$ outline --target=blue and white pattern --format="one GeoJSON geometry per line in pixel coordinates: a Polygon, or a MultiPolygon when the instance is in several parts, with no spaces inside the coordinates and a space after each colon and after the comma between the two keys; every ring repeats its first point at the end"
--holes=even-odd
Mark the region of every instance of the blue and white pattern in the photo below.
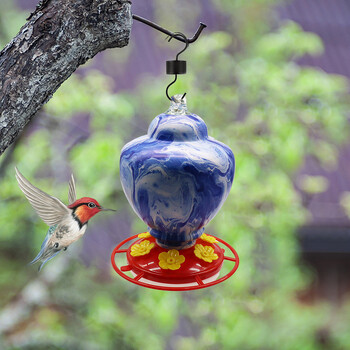
{"type": "Polygon", "coordinates": [[[156,117],[150,124],[147,135],[138,138],[126,144],[122,150],[120,161],[120,171],[121,181],[125,194],[136,213],[149,227],[150,233],[157,238],[158,244],[169,249],[173,248],[182,249],[192,246],[197,238],[203,233],[204,227],[217,213],[228,196],[233,181],[235,164],[233,153],[229,147],[208,136],[207,126],[199,116],[188,113],[185,103],[178,102],[176,95],[170,109],[166,112],[156,117]]]}

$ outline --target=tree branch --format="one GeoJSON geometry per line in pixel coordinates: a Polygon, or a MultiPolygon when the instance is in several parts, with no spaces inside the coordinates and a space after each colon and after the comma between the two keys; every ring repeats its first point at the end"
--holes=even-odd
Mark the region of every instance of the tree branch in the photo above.
{"type": "Polygon", "coordinates": [[[42,2],[31,15],[29,21],[23,26],[18,34],[0,53],[0,156],[40,108],[43,104],[47,102],[62,83],[81,65],[101,51],[107,48],[122,47],[128,44],[132,20],[129,0],[53,0],[42,2]]]}

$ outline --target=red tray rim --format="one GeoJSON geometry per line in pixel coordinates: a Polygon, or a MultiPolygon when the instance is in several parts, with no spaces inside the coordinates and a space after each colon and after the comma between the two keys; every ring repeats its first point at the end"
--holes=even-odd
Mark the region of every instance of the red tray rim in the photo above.
{"type": "Polygon", "coordinates": [[[191,286],[175,286],[166,286],[154,285],[150,283],[143,282],[139,280],[143,276],[138,275],[132,278],[127,275],[122,271],[120,269],[117,265],[115,255],[122,253],[126,253],[127,249],[119,249],[124,245],[130,241],[138,238],[138,233],[136,235],[129,237],[118,244],[113,250],[111,257],[111,262],[114,269],[121,277],[133,283],[144,287],[158,290],[171,291],[185,291],[201,289],[209,287],[221,283],[231,277],[235,273],[238,268],[239,264],[239,257],[235,249],[229,244],[223,240],[215,236],[211,235],[217,239],[217,241],[226,246],[234,254],[234,258],[229,257],[224,255],[224,261],[230,261],[235,263],[233,267],[230,272],[218,279],[207,283],[194,279],[192,283],[197,283],[197,285],[191,286]]]}

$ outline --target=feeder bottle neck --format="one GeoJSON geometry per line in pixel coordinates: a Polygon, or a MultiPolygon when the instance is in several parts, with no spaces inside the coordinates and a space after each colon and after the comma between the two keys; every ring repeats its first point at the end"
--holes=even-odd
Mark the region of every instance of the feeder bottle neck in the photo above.
{"type": "Polygon", "coordinates": [[[167,111],[166,114],[173,115],[184,115],[188,114],[188,111],[186,101],[186,97],[181,97],[184,95],[178,94],[173,96],[172,96],[171,100],[170,107],[167,111]]]}

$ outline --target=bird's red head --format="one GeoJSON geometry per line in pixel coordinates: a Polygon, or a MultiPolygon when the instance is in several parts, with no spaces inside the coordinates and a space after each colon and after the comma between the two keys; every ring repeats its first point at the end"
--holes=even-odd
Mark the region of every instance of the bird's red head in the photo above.
{"type": "Polygon", "coordinates": [[[112,209],[108,209],[102,208],[100,204],[95,199],[88,197],[84,197],[75,201],[75,202],[68,206],[68,208],[73,209],[74,213],[74,214],[79,220],[82,224],[84,224],[95,215],[99,212],[105,210],[110,210],[112,209]]]}

